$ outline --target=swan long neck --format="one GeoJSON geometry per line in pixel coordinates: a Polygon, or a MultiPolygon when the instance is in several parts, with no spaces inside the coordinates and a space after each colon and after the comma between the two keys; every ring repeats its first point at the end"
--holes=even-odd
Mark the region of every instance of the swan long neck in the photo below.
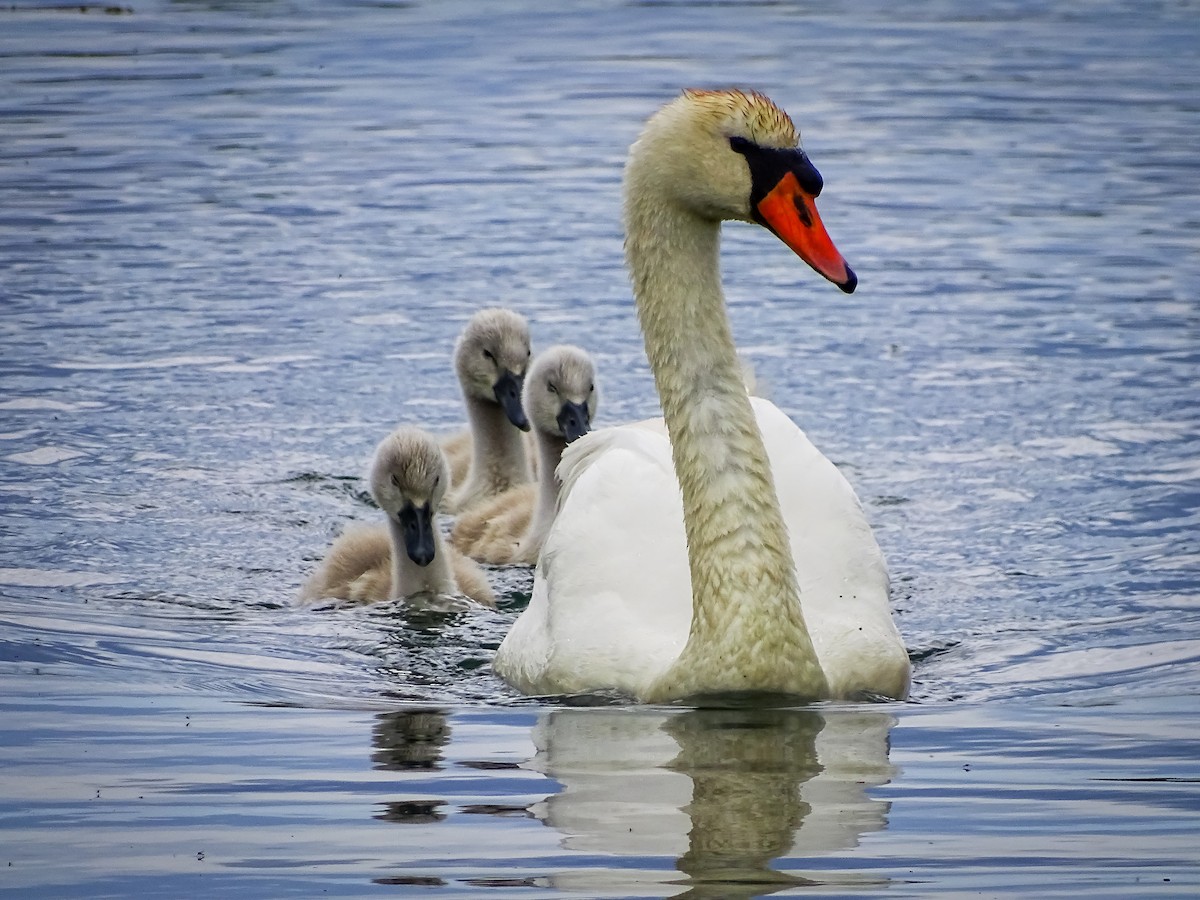
{"type": "Polygon", "coordinates": [[[449,555],[441,534],[435,531],[434,536],[435,558],[426,566],[418,566],[408,555],[401,526],[389,516],[388,525],[392,543],[391,560],[392,577],[390,599],[401,599],[420,593],[447,595],[457,593],[457,585],[449,555]]]}
{"type": "Polygon", "coordinates": [[[469,396],[465,403],[472,436],[473,452],[468,478],[461,495],[460,503],[466,505],[477,497],[502,491],[512,486],[530,481],[531,475],[525,448],[524,433],[510,423],[502,408],[498,404],[469,396]]]}
{"type": "Polygon", "coordinates": [[[802,615],[793,558],[764,444],[744,385],[722,293],[719,269],[719,224],[645,191],[634,179],[626,190],[626,252],[646,348],[671,440],[674,465],[682,493],[693,597],[693,616],[687,645],[655,691],[664,699],[717,690],[762,689],[821,696],[826,684],[802,615]]]}
{"type": "Polygon", "coordinates": [[[545,539],[556,516],[558,496],[560,485],[556,471],[567,444],[566,439],[554,434],[536,430],[536,441],[538,456],[538,479],[535,506],[529,530],[522,541],[522,547],[533,551],[533,562],[545,539]]]}

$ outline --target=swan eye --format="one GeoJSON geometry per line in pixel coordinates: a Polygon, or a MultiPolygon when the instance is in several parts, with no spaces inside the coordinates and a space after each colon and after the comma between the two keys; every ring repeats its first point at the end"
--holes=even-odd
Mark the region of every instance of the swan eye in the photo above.
{"type": "Polygon", "coordinates": [[[594,383],[590,384],[589,383],[588,393],[590,394],[594,392],[594,383]]]}
{"type": "Polygon", "coordinates": [[[547,382],[547,388],[551,394],[557,394],[558,390],[556,386],[553,382],[547,382]]]}
{"type": "Polygon", "coordinates": [[[400,488],[400,483],[399,478],[394,472],[390,476],[391,483],[397,488],[400,488]]]}
{"type": "Polygon", "coordinates": [[[490,361],[494,363],[495,361],[495,357],[493,353],[489,350],[485,348],[482,351],[483,356],[490,361]]]}
{"type": "Polygon", "coordinates": [[[742,137],[734,135],[729,138],[730,147],[735,151],[744,155],[756,148],[754,142],[742,137]]]}

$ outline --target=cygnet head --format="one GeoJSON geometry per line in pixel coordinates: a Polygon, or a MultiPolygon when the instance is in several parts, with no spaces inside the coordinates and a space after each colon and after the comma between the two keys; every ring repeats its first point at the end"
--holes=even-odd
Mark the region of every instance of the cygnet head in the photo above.
{"type": "Polygon", "coordinates": [[[455,348],[455,367],[465,396],[501,405],[511,424],[527,432],[530,426],[522,401],[522,386],[530,359],[530,340],[527,322],[520,314],[506,308],[486,308],[475,313],[464,328],[455,348]]]}
{"type": "Polygon", "coordinates": [[[773,232],[814,269],[848,293],[853,291],[858,281],[830,239],[818,215],[814,201],[824,186],[822,177],[801,148],[799,132],[788,115],[763,94],[736,90],[688,90],[651,117],[631,150],[625,174],[625,200],[627,232],[636,231],[629,224],[652,217],[656,209],[669,208],[713,221],[728,219],[759,223],[773,232]]]}
{"type": "Polygon", "coordinates": [[[427,566],[435,557],[435,515],[450,481],[448,465],[437,440],[421,429],[404,425],[387,436],[377,447],[370,470],[370,491],[377,504],[400,528],[409,558],[420,566],[427,566]]]}
{"type": "Polygon", "coordinates": [[[539,354],[530,369],[525,386],[525,404],[534,426],[538,431],[559,437],[569,443],[588,432],[597,409],[598,399],[593,361],[586,351],[571,345],[556,345],[539,354]]]}

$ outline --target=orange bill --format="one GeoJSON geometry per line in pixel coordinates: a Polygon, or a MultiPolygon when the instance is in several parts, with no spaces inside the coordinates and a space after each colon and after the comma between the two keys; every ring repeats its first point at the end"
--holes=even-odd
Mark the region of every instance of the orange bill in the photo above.
{"type": "Polygon", "coordinates": [[[831,240],[817,212],[813,195],[803,190],[795,174],[787,171],[776,185],[757,205],[757,211],[766,225],[798,255],[816,271],[848,293],[853,292],[857,284],[857,278],[831,240]]]}

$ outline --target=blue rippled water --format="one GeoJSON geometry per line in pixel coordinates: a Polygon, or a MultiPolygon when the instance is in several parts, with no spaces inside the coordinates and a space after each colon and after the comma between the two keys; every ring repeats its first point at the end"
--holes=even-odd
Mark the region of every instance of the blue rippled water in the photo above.
{"type": "Polygon", "coordinates": [[[978,4],[594,2],[576,4],[151,0],[126,7],[17,4],[0,9],[0,891],[22,896],[337,895],[539,896],[1192,895],[1200,886],[1200,422],[1196,391],[1200,366],[1200,9],[1194,2],[1053,4],[992,0],[978,4]],[[686,85],[763,89],[794,115],[826,183],[821,215],[862,282],[851,297],[824,288],[783,248],[747,226],[727,228],[722,263],[736,338],[769,393],[849,475],[892,566],[894,610],[916,667],[908,704],[733,710],[661,709],[520,698],[490,673],[490,655],[528,597],[529,573],[493,572],[503,602],[495,613],[306,609],[292,603],[300,583],[346,520],[372,517],[359,479],[375,441],[402,419],[450,431],[463,421],[449,353],[462,322],[480,305],[508,304],[530,317],[536,346],[580,342],[599,360],[603,425],[657,413],[620,253],[619,186],[624,153],[648,114],[686,85]]]}

